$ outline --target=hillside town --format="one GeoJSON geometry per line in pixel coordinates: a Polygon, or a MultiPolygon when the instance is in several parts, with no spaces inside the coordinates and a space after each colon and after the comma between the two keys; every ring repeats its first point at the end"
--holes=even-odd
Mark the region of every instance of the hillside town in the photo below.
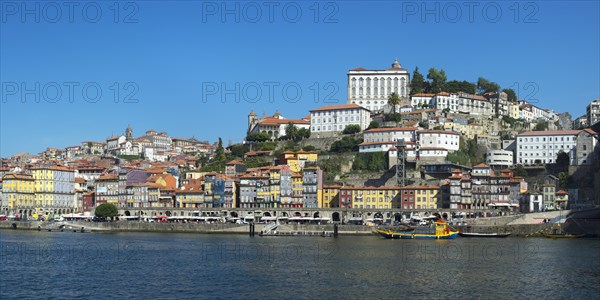
{"type": "Polygon", "coordinates": [[[416,68],[412,74],[395,59],[390,68],[378,70],[355,68],[347,72],[347,103],[316,107],[288,118],[277,110],[271,115],[248,112],[247,125],[244,142],[224,144],[221,139],[215,142],[171,136],[167,133],[150,129],[136,136],[131,125],[123,133],[98,141],[83,141],[65,148],[48,148],[39,154],[21,153],[0,160],[1,215],[19,219],[47,219],[69,214],[90,214],[99,204],[112,203],[125,215],[134,215],[142,209],[188,209],[192,211],[202,208],[296,208],[395,209],[406,210],[439,209],[512,211],[526,213],[600,205],[600,147],[598,142],[600,126],[600,99],[577,99],[576,103],[587,103],[585,114],[574,119],[568,112],[561,113],[542,107],[530,99],[519,99],[516,93],[484,78],[475,83],[464,81],[447,81],[444,71],[431,68],[425,78],[416,68]]]}

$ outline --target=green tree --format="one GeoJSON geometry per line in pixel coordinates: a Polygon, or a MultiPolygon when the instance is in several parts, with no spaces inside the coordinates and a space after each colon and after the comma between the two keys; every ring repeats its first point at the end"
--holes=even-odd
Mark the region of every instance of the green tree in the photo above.
{"type": "Polygon", "coordinates": [[[96,216],[100,218],[113,218],[117,216],[118,215],[118,211],[117,207],[113,204],[109,203],[103,203],[96,207],[95,212],[95,216],[96,216]]]}
{"type": "Polygon", "coordinates": [[[253,142],[263,142],[271,139],[268,133],[264,132],[258,132],[256,133],[251,133],[246,136],[246,141],[253,142]]]}
{"type": "Polygon", "coordinates": [[[361,131],[361,129],[360,125],[354,124],[350,124],[352,125],[347,125],[344,129],[342,133],[345,134],[353,134],[357,133],[361,131]]]}
{"type": "Polygon", "coordinates": [[[428,92],[434,93],[438,93],[444,90],[445,85],[447,78],[444,69],[438,70],[435,68],[430,68],[427,77],[430,81],[430,91],[428,92]]]}
{"type": "Polygon", "coordinates": [[[308,139],[310,137],[311,133],[309,129],[305,128],[300,128],[297,133],[298,135],[299,140],[304,139],[308,139]]]}
{"type": "Polygon", "coordinates": [[[569,172],[560,172],[559,174],[558,172],[559,184],[559,188],[563,190],[566,190],[570,181],[570,177],[568,173],[569,172]]]}
{"type": "Polygon", "coordinates": [[[225,161],[226,159],[225,152],[224,154],[224,149],[221,137],[219,137],[218,140],[217,146],[215,152],[215,157],[217,161],[225,161]]]}
{"type": "Polygon", "coordinates": [[[500,90],[500,86],[496,83],[488,80],[482,77],[478,78],[477,86],[477,90],[479,94],[483,94],[489,92],[497,92],[500,90]]]}
{"type": "Polygon", "coordinates": [[[533,129],[533,131],[545,131],[548,127],[548,123],[544,121],[538,121],[533,129]]]}
{"type": "Polygon", "coordinates": [[[388,105],[389,103],[392,107],[392,113],[396,113],[396,108],[401,102],[401,100],[398,94],[394,93],[393,93],[388,96],[388,105]]]}
{"type": "Polygon", "coordinates": [[[367,129],[371,129],[380,128],[380,124],[376,121],[371,121],[367,129]]]}
{"type": "Polygon", "coordinates": [[[454,80],[446,82],[444,90],[447,92],[452,93],[464,92],[466,93],[475,94],[476,92],[477,86],[473,83],[466,81],[461,81],[454,80]]]}
{"type": "Polygon", "coordinates": [[[507,100],[511,102],[516,102],[517,100],[517,96],[514,90],[509,88],[506,88],[501,91],[507,94],[507,100]]]}
{"type": "Polygon", "coordinates": [[[355,158],[353,164],[353,170],[374,171],[385,171],[386,167],[385,152],[371,152],[369,153],[358,153],[355,158]]]}
{"type": "Polygon", "coordinates": [[[329,151],[338,153],[345,152],[353,152],[358,151],[358,145],[364,140],[360,139],[355,139],[351,137],[347,136],[346,136],[341,139],[342,140],[335,141],[331,146],[329,151]]]}
{"type": "Polygon", "coordinates": [[[307,151],[314,151],[317,149],[314,146],[310,145],[306,145],[302,147],[302,150],[307,151]]]}
{"type": "Polygon", "coordinates": [[[426,87],[426,83],[422,74],[419,72],[418,67],[415,67],[415,69],[413,72],[413,74],[411,82],[411,94],[417,94],[425,92],[426,87]]]}
{"type": "Polygon", "coordinates": [[[384,116],[384,120],[388,122],[396,122],[396,123],[401,121],[402,119],[402,115],[399,113],[391,113],[389,114],[385,114],[384,116]]]}
{"type": "Polygon", "coordinates": [[[429,129],[429,123],[426,121],[421,121],[417,124],[421,127],[425,129],[429,129]]]}
{"type": "Polygon", "coordinates": [[[568,168],[570,164],[570,159],[568,154],[563,151],[559,151],[559,152],[557,155],[556,161],[556,165],[558,169],[560,172],[564,172],[568,171],[568,168]]]}
{"type": "Polygon", "coordinates": [[[515,176],[519,176],[524,178],[528,176],[526,169],[521,165],[518,165],[512,169],[513,172],[515,176]]]}
{"type": "Polygon", "coordinates": [[[232,156],[240,158],[244,156],[245,153],[249,151],[249,145],[247,144],[236,144],[231,146],[231,152],[232,156]]]}
{"type": "Polygon", "coordinates": [[[289,122],[286,126],[285,131],[287,140],[288,139],[293,140],[297,140],[298,138],[298,128],[291,122],[289,122]]]}

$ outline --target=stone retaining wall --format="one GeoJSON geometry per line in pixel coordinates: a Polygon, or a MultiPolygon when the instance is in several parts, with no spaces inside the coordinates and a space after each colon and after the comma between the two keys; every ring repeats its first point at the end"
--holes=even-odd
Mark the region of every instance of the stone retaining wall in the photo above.
{"type": "MultiPolygon", "coordinates": [[[[70,222],[69,224],[74,228],[84,227],[88,230],[96,232],[163,232],[196,233],[211,234],[209,233],[245,234],[249,234],[249,225],[227,224],[207,224],[185,223],[161,223],[127,222],[70,222]]],[[[510,232],[515,236],[532,236],[539,235],[540,231],[549,229],[552,224],[522,224],[518,225],[480,225],[458,226],[456,228],[466,232],[490,233],[499,232],[510,232]]],[[[281,225],[276,229],[281,232],[333,232],[334,225],[313,225],[291,224],[289,225],[281,225]]],[[[0,223],[0,229],[11,229],[14,223],[18,230],[38,230],[39,225],[43,231],[51,223],[18,221],[4,221],[0,223]]],[[[338,233],[341,235],[368,235],[373,234],[375,227],[355,225],[338,225],[338,233]]],[[[256,224],[255,232],[259,232],[267,225],[261,224],[256,224]]]]}

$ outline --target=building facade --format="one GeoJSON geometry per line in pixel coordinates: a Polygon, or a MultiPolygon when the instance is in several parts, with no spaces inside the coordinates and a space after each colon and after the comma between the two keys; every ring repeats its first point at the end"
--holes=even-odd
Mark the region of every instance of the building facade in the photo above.
{"type": "Polygon", "coordinates": [[[311,136],[317,137],[330,136],[340,133],[349,125],[359,125],[362,130],[366,129],[369,125],[371,119],[369,110],[356,104],[345,104],[343,105],[334,105],[321,107],[310,111],[310,124],[311,136]]]}
{"type": "Polygon", "coordinates": [[[410,92],[410,74],[406,69],[402,68],[397,58],[390,68],[385,70],[367,70],[363,68],[357,68],[348,71],[348,104],[356,104],[372,112],[383,110],[384,106],[388,103],[388,96],[395,92],[399,97],[407,99],[410,92]]]}

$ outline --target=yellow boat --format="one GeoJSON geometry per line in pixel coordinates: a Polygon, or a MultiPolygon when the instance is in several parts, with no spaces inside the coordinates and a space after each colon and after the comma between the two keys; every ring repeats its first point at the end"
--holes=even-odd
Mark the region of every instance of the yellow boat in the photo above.
{"type": "Polygon", "coordinates": [[[444,220],[435,221],[435,232],[425,233],[421,233],[417,230],[413,231],[396,231],[381,229],[376,230],[377,233],[387,239],[453,239],[457,236],[459,232],[450,227],[444,220]]]}

